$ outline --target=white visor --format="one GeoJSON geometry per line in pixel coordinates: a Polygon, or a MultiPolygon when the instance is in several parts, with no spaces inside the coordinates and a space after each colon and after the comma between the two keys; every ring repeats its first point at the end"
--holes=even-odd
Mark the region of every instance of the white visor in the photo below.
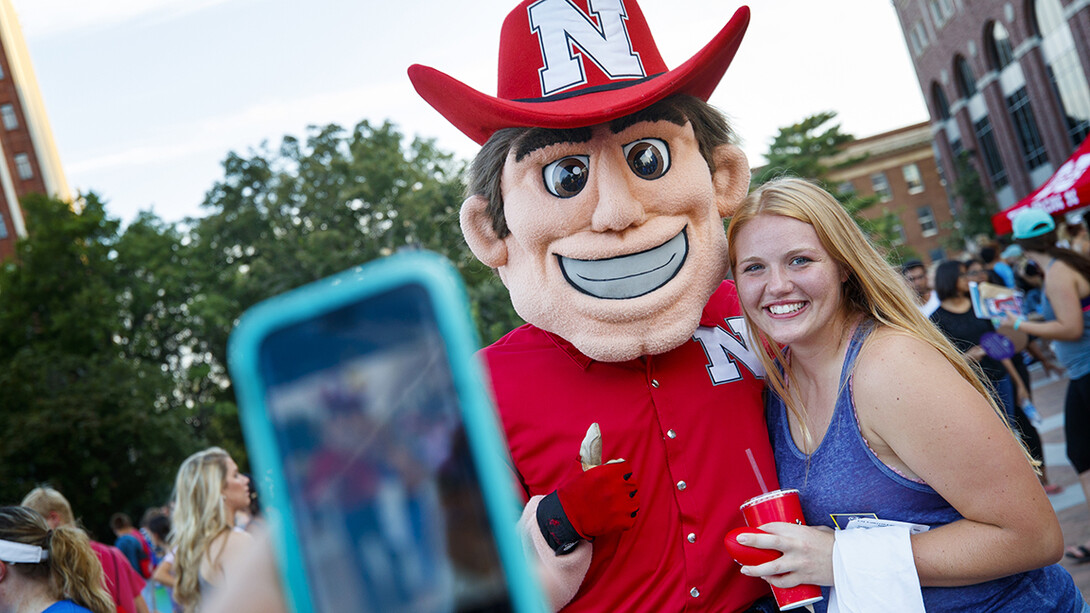
{"type": "Polygon", "coordinates": [[[40,563],[48,558],[48,552],[37,546],[4,540],[0,540],[0,561],[12,563],[40,563]]]}

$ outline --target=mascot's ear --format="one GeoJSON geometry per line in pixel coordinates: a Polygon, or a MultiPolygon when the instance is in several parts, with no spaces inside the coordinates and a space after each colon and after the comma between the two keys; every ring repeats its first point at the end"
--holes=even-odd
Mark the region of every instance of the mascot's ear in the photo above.
{"type": "Polygon", "coordinates": [[[719,213],[722,218],[727,218],[732,216],[748,193],[750,178],[750,171],[748,161],[743,151],[739,148],[730,144],[724,144],[716,148],[713,154],[716,169],[713,176],[713,181],[716,193],[716,201],[719,213]]]}
{"type": "Polygon", "coordinates": [[[492,226],[492,221],[487,212],[488,200],[480,195],[472,195],[463,202],[460,212],[460,226],[465,239],[472,252],[483,263],[491,268],[499,268],[505,265],[507,261],[507,250],[505,242],[497,236],[492,226]]]}

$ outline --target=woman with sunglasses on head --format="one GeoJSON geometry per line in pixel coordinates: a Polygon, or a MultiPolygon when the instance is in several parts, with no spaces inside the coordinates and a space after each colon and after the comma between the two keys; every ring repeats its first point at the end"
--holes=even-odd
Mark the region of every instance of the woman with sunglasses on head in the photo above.
{"type": "Polygon", "coordinates": [[[63,525],[51,530],[42,515],[25,507],[10,506],[0,508],[0,613],[110,613],[115,610],[113,601],[105,588],[102,568],[84,532],[75,526],[63,525]]]}
{"type": "MultiPolygon", "coordinates": [[[[1077,473],[1086,498],[1090,502],[1090,259],[1070,249],[1057,246],[1056,223],[1049,214],[1037,209],[1025,209],[1012,219],[1013,237],[1029,259],[1037,264],[1044,273],[1044,295],[1040,310],[1043,320],[1006,317],[1004,325],[1037,337],[1053,340],[1052,347],[1060,364],[1068,371],[1069,383],[1065,398],[1064,429],[1068,457],[1077,473]]],[[[1090,542],[1066,548],[1066,556],[1081,564],[1090,561],[1090,542]]]]}

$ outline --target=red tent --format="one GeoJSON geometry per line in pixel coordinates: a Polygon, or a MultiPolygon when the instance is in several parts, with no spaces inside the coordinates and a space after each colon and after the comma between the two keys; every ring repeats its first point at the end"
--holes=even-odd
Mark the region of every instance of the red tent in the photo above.
{"type": "Polygon", "coordinates": [[[1088,137],[1067,161],[1038,189],[1012,207],[993,216],[992,222],[997,234],[1002,235],[1012,231],[1011,218],[1022,209],[1029,207],[1041,209],[1053,215],[1090,205],[1090,137],[1088,137]]]}

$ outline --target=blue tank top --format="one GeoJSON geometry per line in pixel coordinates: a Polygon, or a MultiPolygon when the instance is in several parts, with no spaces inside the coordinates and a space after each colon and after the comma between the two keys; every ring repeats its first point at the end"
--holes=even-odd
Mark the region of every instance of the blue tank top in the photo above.
{"type": "MultiPolygon", "coordinates": [[[[859,429],[852,393],[852,367],[862,344],[873,328],[873,322],[864,322],[858,326],[850,342],[842,369],[839,393],[828,430],[814,453],[808,458],[795,444],[791,436],[785,405],[774,393],[768,393],[767,418],[781,487],[798,489],[806,521],[810,525],[835,527],[834,518],[843,527],[850,516],[862,516],[935,526],[945,525],[963,517],[929,485],[908,479],[885,465],[869,448],[859,429]]],[[[923,587],[922,592],[926,611],[953,612],[1032,611],[1036,613],[1080,613],[1083,606],[1081,594],[1066,570],[1055,564],[1044,568],[966,587],[923,587]]],[[[826,613],[829,588],[822,588],[826,599],[814,605],[817,613],[826,613]]]]}
{"type": "MultiPolygon", "coordinates": [[[[1081,378],[1090,373],[1090,312],[1088,304],[1090,296],[1080,301],[1082,312],[1084,329],[1081,337],[1073,341],[1066,341],[1056,340],[1052,341],[1052,347],[1060,364],[1067,370],[1068,377],[1073,380],[1081,378]]],[[[1055,314],[1045,293],[1043,293],[1040,312],[1047,321],[1056,319],[1055,314]]],[[[1053,260],[1045,269],[1051,268],[1053,260]]]]}

